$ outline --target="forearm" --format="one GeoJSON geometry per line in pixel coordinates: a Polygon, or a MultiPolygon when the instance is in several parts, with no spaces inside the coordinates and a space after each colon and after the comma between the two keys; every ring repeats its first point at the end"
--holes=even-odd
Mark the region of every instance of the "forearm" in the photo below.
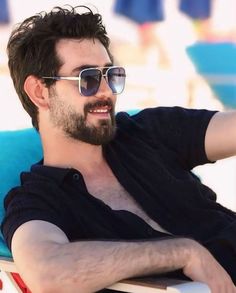
{"type": "MultiPolygon", "coordinates": [[[[173,239],[171,240],[162,240],[146,242],[125,242],[89,241],[61,244],[51,244],[50,249],[47,249],[49,255],[44,255],[45,262],[37,263],[43,268],[37,270],[44,272],[42,278],[47,289],[45,292],[95,292],[122,279],[143,275],[172,271],[183,267],[187,264],[194,241],[187,239],[173,239]]],[[[33,292],[38,292],[36,287],[32,288],[33,292]]]]}

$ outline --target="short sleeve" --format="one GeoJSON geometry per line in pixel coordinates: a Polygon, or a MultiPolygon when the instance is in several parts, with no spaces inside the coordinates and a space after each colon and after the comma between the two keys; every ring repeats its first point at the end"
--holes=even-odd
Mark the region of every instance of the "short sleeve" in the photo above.
{"type": "Polygon", "coordinates": [[[146,109],[131,117],[140,127],[143,133],[143,138],[148,137],[149,141],[155,146],[163,145],[170,150],[176,152],[182,164],[186,166],[187,169],[191,169],[196,166],[209,162],[206,155],[205,148],[205,135],[209,122],[216,111],[188,109],[180,107],[159,107],[153,108],[146,109]]]}
{"type": "Polygon", "coordinates": [[[9,249],[11,250],[11,243],[13,235],[17,228],[23,224],[29,221],[34,220],[41,220],[49,222],[54,224],[64,231],[66,230],[66,222],[60,220],[68,217],[62,214],[66,211],[64,207],[60,205],[59,201],[54,200],[57,192],[57,190],[53,190],[49,185],[48,187],[46,182],[43,182],[43,184],[35,184],[35,187],[25,185],[18,187],[12,189],[7,195],[4,202],[6,213],[3,221],[1,227],[2,232],[5,240],[9,249]]]}

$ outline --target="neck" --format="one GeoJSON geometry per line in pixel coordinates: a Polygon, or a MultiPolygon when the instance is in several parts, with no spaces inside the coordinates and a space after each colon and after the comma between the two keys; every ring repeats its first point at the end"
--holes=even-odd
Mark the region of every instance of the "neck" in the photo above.
{"type": "Polygon", "coordinates": [[[102,152],[102,146],[93,145],[71,138],[65,136],[60,133],[50,133],[46,132],[45,135],[41,135],[44,153],[44,165],[67,168],[74,168],[78,170],[83,173],[90,173],[99,166],[103,164],[104,160],[102,152]]]}

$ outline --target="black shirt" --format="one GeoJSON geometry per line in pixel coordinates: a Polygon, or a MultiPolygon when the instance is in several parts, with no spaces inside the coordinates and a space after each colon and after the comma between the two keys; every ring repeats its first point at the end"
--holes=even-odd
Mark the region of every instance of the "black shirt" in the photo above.
{"type": "MultiPolygon", "coordinates": [[[[183,109],[179,107],[170,108],[164,107],[159,108],[147,109],[133,116],[123,112],[117,113],[117,132],[115,138],[107,145],[103,147],[103,153],[114,174],[125,189],[142,207],[151,219],[158,222],[165,229],[175,235],[194,238],[202,243],[215,253],[216,249],[215,242],[223,237],[227,244],[235,247],[235,236],[231,236],[227,231],[235,225],[235,213],[216,203],[216,194],[202,183],[190,170],[195,166],[209,162],[205,153],[204,143],[206,130],[211,117],[216,113],[212,111],[183,109]]],[[[25,222],[32,220],[44,220],[54,224],[64,231],[70,241],[82,239],[96,240],[101,239],[133,239],[146,239],[171,236],[154,230],[144,221],[136,215],[124,210],[117,211],[113,210],[105,203],[88,193],[82,175],[79,170],[50,167],[39,164],[31,167],[31,172],[24,172],[21,176],[22,185],[11,190],[5,200],[6,215],[2,225],[2,231],[9,248],[11,248],[11,239],[16,229],[25,222]]]]}

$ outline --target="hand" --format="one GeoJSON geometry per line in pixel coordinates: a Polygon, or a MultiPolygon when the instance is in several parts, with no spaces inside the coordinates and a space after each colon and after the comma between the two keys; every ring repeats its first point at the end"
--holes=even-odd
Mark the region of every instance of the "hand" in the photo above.
{"type": "Polygon", "coordinates": [[[202,282],[208,285],[212,293],[236,293],[236,288],[231,279],[229,275],[219,263],[215,259],[208,250],[196,242],[194,246],[187,264],[183,269],[184,274],[193,280],[196,281],[202,282]]]}

